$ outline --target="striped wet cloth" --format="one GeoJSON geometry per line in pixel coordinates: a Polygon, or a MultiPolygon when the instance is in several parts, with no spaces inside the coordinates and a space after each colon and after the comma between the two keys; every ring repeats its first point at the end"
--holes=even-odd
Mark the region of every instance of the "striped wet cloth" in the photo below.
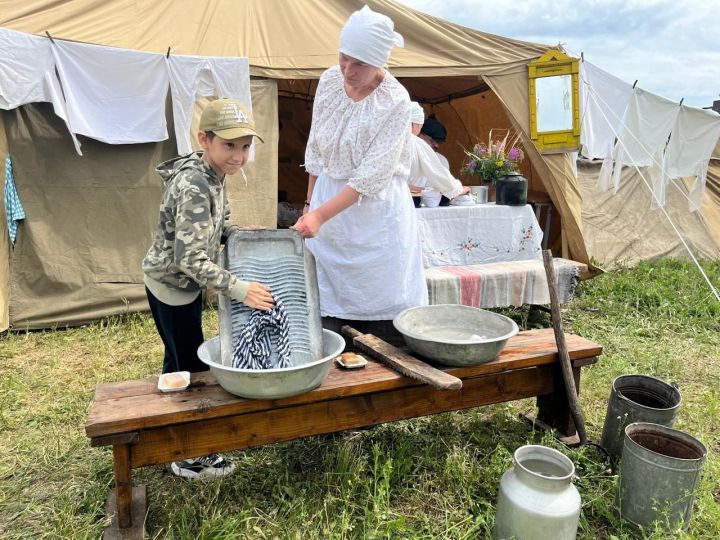
{"type": "Polygon", "coordinates": [[[240,331],[233,348],[233,367],[243,369],[264,369],[288,367],[290,363],[290,347],[288,319],[281,300],[276,299],[274,308],[269,311],[253,310],[246,325],[240,331]],[[271,358],[272,352],[272,343],[271,336],[272,332],[277,335],[277,362],[272,362],[271,358]]]}

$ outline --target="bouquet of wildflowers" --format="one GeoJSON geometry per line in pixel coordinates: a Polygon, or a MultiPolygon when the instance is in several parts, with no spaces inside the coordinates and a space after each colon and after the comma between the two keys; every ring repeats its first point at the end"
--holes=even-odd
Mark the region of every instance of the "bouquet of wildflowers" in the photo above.
{"type": "Polygon", "coordinates": [[[524,157],[523,151],[517,146],[519,134],[511,139],[509,130],[505,130],[505,137],[493,140],[493,130],[491,130],[488,139],[488,143],[478,143],[474,145],[471,151],[465,150],[468,160],[463,166],[461,171],[470,175],[480,177],[483,182],[494,182],[500,177],[517,171],[517,167],[524,157]]]}

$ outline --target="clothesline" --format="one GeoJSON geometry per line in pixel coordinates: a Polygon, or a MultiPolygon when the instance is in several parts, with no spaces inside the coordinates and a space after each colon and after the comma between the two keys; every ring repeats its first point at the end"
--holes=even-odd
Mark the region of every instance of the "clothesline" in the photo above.
{"type": "Polygon", "coordinates": [[[249,60],[245,57],[207,57],[176,55],[154,53],[58,39],[46,31],[46,36],[37,36],[0,27],[0,48],[7,52],[0,59],[0,71],[10,75],[0,82],[0,108],[10,109],[32,102],[52,102],[57,115],[63,118],[70,132],[78,154],[82,155],[76,134],[81,134],[110,144],[131,144],[162,141],[168,139],[165,102],[168,88],[172,96],[174,125],[179,155],[189,153],[192,149],[190,130],[195,102],[200,97],[222,96],[237,99],[251,107],[249,60]]]}
{"type": "MultiPolygon", "coordinates": [[[[720,303],[720,294],[709,278],[690,248],[669,214],[662,204],[658,206],[664,215],[700,273],[708,285],[716,300],[720,303]]],[[[652,197],[657,201],[657,197],[655,191],[645,177],[642,170],[636,163],[632,154],[628,153],[633,165],[640,176],[643,182],[650,192],[652,197]]],[[[615,134],[618,144],[622,145],[624,149],[627,153],[627,149],[620,138],[618,133],[603,111],[599,109],[601,113],[611,129],[615,134]]],[[[593,99],[598,98],[601,100],[603,99],[592,89],[593,95],[593,99]]],[[[675,186],[679,191],[685,195],[682,191],[679,186],[675,186]]],[[[654,156],[649,156],[655,161],[654,156]]]]}

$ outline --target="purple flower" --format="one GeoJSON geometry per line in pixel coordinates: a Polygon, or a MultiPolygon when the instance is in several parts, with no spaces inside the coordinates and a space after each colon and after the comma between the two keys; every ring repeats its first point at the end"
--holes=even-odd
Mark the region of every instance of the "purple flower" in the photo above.
{"type": "Polygon", "coordinates": [[[475,152],[477,155],[482,156],[487,155],[488,149],[487,145],[483,144],[478,144],[480,145],[476,145],[476,152],[475,152]]]}
{"type": "Polygon", "coordinates": [[[513,161],[517,161],[521,159],[522,157],[522,152],[518,147],[515,147],[511,148],[507,156],[509,160],[513,161]]]}
{"type": "Polygon", "coordinates": [[[467,165],[468,170],[472,172],[476,169],[477,165],[477,162],[474,160],[470,160],[468,164],[467,165]]]}

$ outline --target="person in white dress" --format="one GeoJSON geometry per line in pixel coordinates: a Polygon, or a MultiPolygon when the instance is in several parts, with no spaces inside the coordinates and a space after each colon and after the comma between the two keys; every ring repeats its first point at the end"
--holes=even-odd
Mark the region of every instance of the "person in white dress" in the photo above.
{"type": "Polygon", "coordinates": [[[315,96],[311,129],[306,149],[305,167],[309,174],[308,210],[295,225],[316,259],[321,315],[325,318],[358,321],[388,321],[408,307],[426,305],[428,301],[416,217],[406,182],[410,167],[410,100],[407,91],[385,68],[392,46],[402,46],[402,36],[393,31],[393,23],[389,18],[366,7],[352,14],[340,34],[339,65],[330,68],[321,76],[315,96]]]}
{"type": "Polygon", "coordinates": [[[424,111],[418,102],[411,102],[411,165],[408,183],[412,193],[421,193],[424,204],[430,207],[438,205],[442,195],[450,199],[469,193],[469,187],[463,186],[459,180],[452,176],[449,170],[439,158],[441,156],[423,139],[418,136],[424,123],[424,111]]]}

